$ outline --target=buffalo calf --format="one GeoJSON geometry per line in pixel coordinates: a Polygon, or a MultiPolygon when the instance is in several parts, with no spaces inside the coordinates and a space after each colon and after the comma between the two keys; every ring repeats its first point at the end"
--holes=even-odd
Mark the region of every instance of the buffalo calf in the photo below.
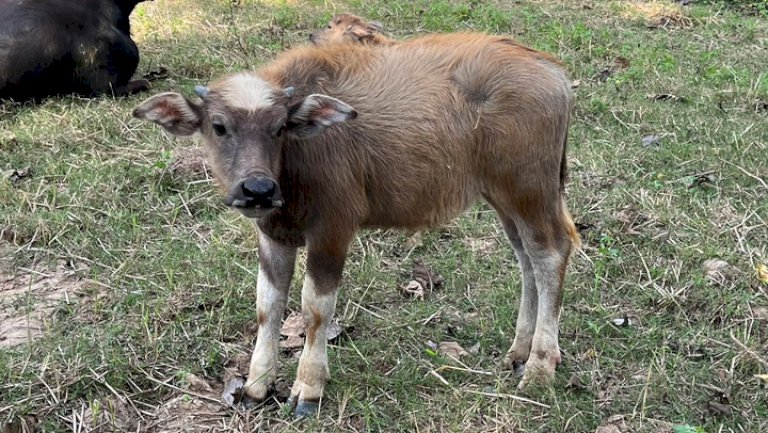
{"type": "Polygon", "coordinates": [[[381,34],[382,24],[376,21],[369,22],[362,18],[354,15],[345,13],[334,16],[328,24],[323,28],[311,34],[309,38],[312,43],[316,45],[322,45],[334,43],[360,43],[372,45],[381,45],[385,46],[395,44],[395,41],[381,34]]]}
{"type": "Polygon", "coordinates": [[[0,99],[13,99],[19,101],[42,98],[53,95],[74,93],[87,96],[109,93],[123,95],[147,89],[147,81],[130,81],[139,61],[139,51],[130,36],[129,15],[137,4],[145,0],[1,0],[0,5],[0,99]]]}
{"type": "Polygon", "coordinates": [[[365,44],[332,44],[292,49],[256,71],[231,74],[195,91],[200,99],[190,99],[177,93],[161,93],[150,98],[134,109],[134,116],[156,123],[172,134],[186,136],[200,132],[207,144],[211,166],[223,192],[226,204],[255,222],[260,235],[256,317],[259,327],[245,391],[253,399],[264,399],[276,379],[279,334],[298,247],[307,246],[306,275],[301,293],[306,339],[291,394],[298,416],[315,411],[329,376],[325,333],[334,313],[338,289],[348,249],[359,229],[392,227],[416,230],[450,221],[482,196],[496,211],[522,270],[522,291],[515,338],[506,357],[506,365],[526,365],[521,386],[533,380],[550,380],[561,358],[558,342],[558,325],[567,261],[579,239],[564,199],[567,135],[573,101],[570,82],[555,59],[502,37],[467,33],[426,36],[387,46],[372,47],[365,44]]]}

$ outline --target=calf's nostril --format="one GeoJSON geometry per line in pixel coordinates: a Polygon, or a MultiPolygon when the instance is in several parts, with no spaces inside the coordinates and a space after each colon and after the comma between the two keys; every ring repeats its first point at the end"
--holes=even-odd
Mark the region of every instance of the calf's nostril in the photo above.
{"type": "Polygon", "coordinates": [[[245,181],[242,185],[242,189],[245,196],[249,198],[270,198],[275,194],[276,184],[272,180],[261,178],[259,179],[253,179],[245,181]]]}

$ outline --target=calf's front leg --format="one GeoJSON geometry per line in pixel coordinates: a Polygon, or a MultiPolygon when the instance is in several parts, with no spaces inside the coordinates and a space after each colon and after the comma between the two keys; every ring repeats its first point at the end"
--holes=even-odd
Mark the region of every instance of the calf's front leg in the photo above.
{"type": "Polygon", "coordinates": [[[326,382],[330,377],[327,353],[327,329],[334,315],[338,287],[341,277],[349,241],[341,241],[337,238],[330,242],[317,243],[307,242],[307,269],[302,292],[302,317],[305,325],[306,339],[303,351],[299,361],[296,379],[292,388],[290,401],[296,404],[295,417],[303,417],[317,412],[326,382]]]}
{"type": "Polygon", "coordinates": [[[259,267],[257,281],[257,314],[258,328],[256,344],[251,359],[248,378],[243,390],[247,396],[256,400],[263,400],[276,379],[279,350],[279,333],[288,295],[288,291],[293,274],[296,254],[296,248],[281,245],[259,231],[259,267]]]}

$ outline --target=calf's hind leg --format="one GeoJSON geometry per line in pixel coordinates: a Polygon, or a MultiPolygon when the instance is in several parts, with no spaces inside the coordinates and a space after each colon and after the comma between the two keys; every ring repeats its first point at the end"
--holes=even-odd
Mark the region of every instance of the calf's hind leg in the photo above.
{"type": "Polygon", "coordinates": [[[558,342],[559,313],[562,302],[565,271],[572,247],[578,240],[575,228],[561,196],[557,191],[550,194],[529,194],[523,205],[512,197],[502,200],[496,198],[492,202],[499,213],[502,223],[519,259],[523,277],[523,291],[515,339],[504,362],[516,368],[525,362],[525,371],[520,387],[534,380],[548,381],[554,376],[555,368],[561,361],[558,342]]]}
{"type": "Polygon", "coordinates": [[[538,296],[533,268],[513,220],[499,212],[500,221],[517,257],[522,279],[522,289],[514,339],[512,345],[504,359],[503,365],[522,375],[525,362],[527,361],[530,353],[537,318],[538,296]]]}

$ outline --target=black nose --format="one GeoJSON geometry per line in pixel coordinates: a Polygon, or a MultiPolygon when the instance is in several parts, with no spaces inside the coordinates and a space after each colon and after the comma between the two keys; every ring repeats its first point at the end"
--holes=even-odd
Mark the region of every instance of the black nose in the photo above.
{"type": "Polygon", "coordinates": [[[259,201],[271,201],[276,191],[276,184],[273,180],[266,178],[253,178],[247,180],[242,183],[242,191],[245,197],[259,201]]]}

